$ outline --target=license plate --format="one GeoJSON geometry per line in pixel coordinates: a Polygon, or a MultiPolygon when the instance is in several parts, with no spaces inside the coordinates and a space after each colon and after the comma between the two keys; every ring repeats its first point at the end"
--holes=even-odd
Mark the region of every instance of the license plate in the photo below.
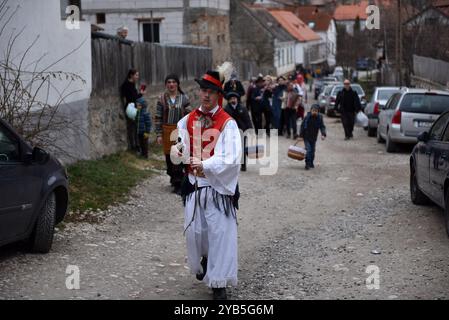
{"type": "Polygon", "coordinates": [[[433,123],[432,122],[428,122],[418,121],[417,124],[418,127],[423,128],[429,128],[431,127],[433,123]]]}

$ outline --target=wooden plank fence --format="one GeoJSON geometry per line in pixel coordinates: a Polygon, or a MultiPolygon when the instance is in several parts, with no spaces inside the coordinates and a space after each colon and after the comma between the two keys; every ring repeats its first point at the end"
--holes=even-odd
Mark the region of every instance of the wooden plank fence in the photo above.
{"type": "Polygon", "coordinates": [[[146,43],[126,43],[113,39],[94,38],[92,41],[92,72],[93,92],[98,93],[112,90],[116,92],[125,79],[129,69],[136,68],[140,73],[141,82],[143,82],[150,86],[153,85],[163,84],[165,78],[168,74],[173,73],[177,74],[182,81],[192,80],[201,76],[207,70],[212,68],[212,49],[203,47],[187,46],[181,45],[177,46],[146,43]]]}

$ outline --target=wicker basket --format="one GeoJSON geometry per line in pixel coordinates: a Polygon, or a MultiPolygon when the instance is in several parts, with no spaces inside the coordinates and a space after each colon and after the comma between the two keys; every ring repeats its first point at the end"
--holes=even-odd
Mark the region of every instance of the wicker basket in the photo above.
{"type": "Polygon", "coordinates": [[[298,140],[295,144],[289,147],[288,153],[288,157],[295,160],[302,161],[305,159],[306,155],[306,151],[305,149],[303,140],[298,140]]]}

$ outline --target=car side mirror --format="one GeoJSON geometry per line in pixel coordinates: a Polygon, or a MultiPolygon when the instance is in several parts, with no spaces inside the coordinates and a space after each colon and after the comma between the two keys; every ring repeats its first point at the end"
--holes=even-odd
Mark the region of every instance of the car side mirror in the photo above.
{"type": "Polygon", "coordinates": [[[25,154],[24,158],[24,162],[27,164],[35,163],[40,164],[44,164],[49,160],[50,156],[46,151],[38,147],[35,147],[32,152],[29,152],[25,154]]]}
{"type": "Polygon", "coordinates": [[[424,132],[418,136],[418,141],[421,142],[428,142],[429,140],[429,134],[428,132],[424,132]]]}

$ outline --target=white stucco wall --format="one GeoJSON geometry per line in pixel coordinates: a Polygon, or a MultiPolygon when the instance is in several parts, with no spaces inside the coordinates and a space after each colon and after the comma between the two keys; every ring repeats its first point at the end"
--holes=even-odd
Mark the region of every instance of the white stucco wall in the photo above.
{"type": "MultiPolygon", "coordinates": [[[[128,39],[134,41],[143,41],[143,24],[136,19],[151,19],[151,12],[143,12],[141,13],[106,13],[106,24],[97,24],[96,18],[96,14],[84,14],[84,18],[93,24],[95,24],[103,28],[105,33],[116,35],[118,27],[125,26],[129,29],[128,39]]],[[[159,18],[163,18],[160,23],[160,40],[162,44],[183,44],[183,11],[181,10],[168,12],[153,10],[153,18],[157,19],[159,18]]]]}
{"type": "Polygon", "coordinates": [[[305,45],[306,44],[297,42],[295,46],[295,63],[298,64],[304,64],[304,55],[305,45]]]}
{"type": "MultiPolygon", "coordinates": [[[[143,41],[143,36],[142,23],[136,19],[150,19],[152,10],[154,19],[162,18],[160,25],[160,40],[162,44],[183,44],[184,40],[184,0],[146,0],[135,1],[127,0],[123,1],[109,0],[83,0],[82,3],[84,15],[83,16],[86,20],[103,28],[105,33],[116,35],[118,27],[127,26],[129,29],[128,39],[134,41],[143,41]],[[106,17],[106,23],[102,24],[98,24],[96,20],[96,13],[104,13],[106,17]]],[[[190,0],[188,4],[190,8],[207,8],[228,11],[230,10],[230,0],[190,0]]]]}
{"type": "Polygon", "coordinates": [[[336,64],[337,43],[337,34],[336,25],[334,20],[331,20],[331,22],[329,28],[327,32],[327,46],[329,53],[328,58],[328,62],[329,66],[335,66],[336,64]]]}
{"type": "MultiPolygon", "coordinates": [[[[76,80],[65,93],[76,92],[65,99],[66,103],[88,99],[92,90],[91,79],[91,48],[90,25],[86,22],[81,22],[79,30],[68,30],[65,25],[65,21],[61,19],[59,0],[32,1],[33,0],[10,0],[11,11],[19,5],[20,7],[15,16],[7,26],[0,40],[0,54],[3,61],[8,37],[23,29],[22,35],[18,38],[14,47],[13,54],[21,57],[26,48],[38,37],[36,42],[29,52],[23,64],[30,72],[34,67],[34,62],[42,58],[38,66],[38,70],[42,70],[63,57],[78,47],[81,47],[60,62],[53,66],[49,70],[75,73],[86,81],[86,85],[76,80]]],[[[60,81],[52,81],[56,88],[50,90],[50,103],[54,103],[61,96],[57,91],[63,92],[69,82],[64,79],[60,81]]],[[[20,62],[16,59],[15,63],[20,62]]]]}
{"type": "Polygon", "coordinates": [[[276,40],[275,42],[274,63],[276,70],[276,76],[283,75],[295,70],[295,42],[291,41],[292,42],[280,42],[276,40]]]}

